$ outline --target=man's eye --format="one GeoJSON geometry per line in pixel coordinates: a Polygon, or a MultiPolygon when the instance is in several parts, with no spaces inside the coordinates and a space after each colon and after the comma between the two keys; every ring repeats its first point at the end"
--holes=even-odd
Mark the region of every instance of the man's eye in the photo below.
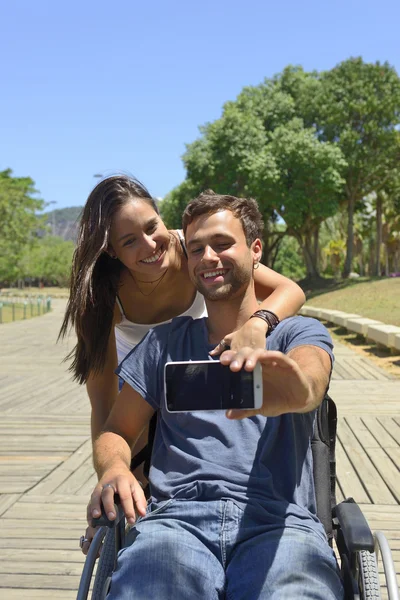
{"type": "Polygon", "coordinates": [[[225,249],[229,247],[230,247],[231,244],[226,242],[225,243],[221,243],[217,245],[217,248],[221,249],[225,249]]]}
{"type": "Polygon", "coordinates": [[[192,249],[190,253],[193,254],[199,254],[202,250],[202,248],[195,248],[193,249],[192,249]]]}

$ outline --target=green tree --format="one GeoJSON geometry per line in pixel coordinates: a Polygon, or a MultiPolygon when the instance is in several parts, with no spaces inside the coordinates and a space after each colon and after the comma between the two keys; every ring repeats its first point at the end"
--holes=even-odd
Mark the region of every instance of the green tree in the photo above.
{"type": "Polygon", "coordinates": [[[186,180],[169,192],[160,204],[160,214],[166,226],[170,229],[181,229],[182,225],[182,215],[186,205],[189,201],[197,196],[200,191],[188,178],[186,180]]]}
{"type": "Polygon", "coordinates": [[[226,103],[221,118],[201,129],[202,137],[187,147],[187,151],[183,158],[189,179],[201,187],[212,187],[216,192],[253,196],[257,198],[266,225],[264,239],[264,260],[271,265],[281,237],[288,233],[296,238],[302,249],[309,277],[318,276],[318,230],[321,222],[336,212],[343,182],[341,174],[344,164],[342,153],[336,145],[319,141],[316,126],[304,127],[304,121],[313,122],[310,96],[319,84],[315,74],[307,74],[301,69],[290,67],[282,74],[254,88],[248,87],[243,90],[236,101],[226,103]],[[278,214],[287,225],[286,233],[275,226],[278,214]]]}
{"type": "Polygon", "coordinates": [[[299,245],[295,238],[287,235],[281,239],[276,257],[272,266],[276,271],[291,279],[300,280],[306,276],[306,272],[302,255],[299,245]]]}
{"type": "Polygon", "coordinates": [[[268,202],[287,225],[287,233],[295,237],[302,251],[308,278],[315,278],[319,276],[319,230],[322,222],[337,212],[343,184],[341,173],[345,165],[341,151],[334,144],[322,143],[318,140],[312,128],[304,128],[302,121],[296,118],[289,123],[276,129],[271,137],[269,151],[274,158],[278,176],[271,178],[266,171],[261,170],[261,178],[253,184],[268,198],[268,202]]]}
{"type": "Polygon", "coordinates": [[[400,122],[400,79],[393,67],[386,63],[366,63],[360,58],[350,58],[321,76],[321,85],[315,101],[318,114],[318,126],[321,139],[337,143],[341,149],[346,160],[344,196],[348,211],[348,222],[346,256],[343,273],[347,277],[352,268],[354,241],[354,215],[357,209],[362,207],[362,198],[374,191],[378,196],[385,187],[386,183],[399,168],[400,150],[398,130],[400,122]]]}
{"type": "Polygon", "coordinates": [[[46,235],[46,236],[36,241],[35,245],[26,252],[21,259],[19,266],[22,278],[35,279],[50,285],[66,286],[68,285],[74,249],[74,243],[71,241],[65,241],[61,238],[57,236],[46,235]]]}
{"type": "Polygon", "coordinates": [[[41,220],[37,215],[37,211],[41,210],[44,204],[42,200],[35,197],[37,193],[34,187],[34,181],[28,177],[12,177],[12,170],[8,169],[0,173],[0,280],[7,281],[14,281],[20,276],[19,263],[24,252],[32,243],[41,225],[41,220]]]}

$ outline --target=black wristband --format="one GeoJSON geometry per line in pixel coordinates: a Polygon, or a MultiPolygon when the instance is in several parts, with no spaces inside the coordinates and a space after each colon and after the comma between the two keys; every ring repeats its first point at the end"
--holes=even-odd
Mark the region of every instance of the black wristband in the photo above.
{"type": "Polygon", "coordinates": [[[280,321],[276,314],[271,311],[267,310],[260,309],[253,314],[250,318],[256,317],[261,319],[265,321],[268,325],[268,330],[266,334],[267,338],[277,326],[280,322],[280,321]]]}

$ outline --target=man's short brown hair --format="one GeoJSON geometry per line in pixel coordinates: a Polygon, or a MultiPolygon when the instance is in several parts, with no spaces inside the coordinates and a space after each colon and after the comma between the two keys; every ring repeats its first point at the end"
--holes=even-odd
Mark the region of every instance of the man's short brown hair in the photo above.
{"type": "Polygon", "coordinates": [[[231,211],[235,217],[241,221],[247,244],[249,248],[256,239],[262,239],[262,234],[264,226],[263,220],[256,200],[249,198],[239,198],[229,195],[220,195],[215,193],[211,190],[206,190],[197,197],[189,202],[185,209],[182,219],[182,224],[184,233],[191,222],[199,216],[207,214],[213,214],[220,211],[227,210],[231,211]]]}

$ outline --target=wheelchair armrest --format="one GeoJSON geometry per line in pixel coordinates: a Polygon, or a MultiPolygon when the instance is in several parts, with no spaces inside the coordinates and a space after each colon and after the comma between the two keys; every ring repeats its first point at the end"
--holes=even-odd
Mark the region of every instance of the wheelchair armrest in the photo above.
{"type": "Polygon", "coordinates": [[[118,524],[124,517],[124,512],[122,508],[118,494],[114,494],[114,509],[116,516],[115,520],[110,520],[107,516],[104,510],[104,506],[101,504],[101,511],[102,513],[100,517],[96,518],[92,518],[91,523],[92,527],[105,526],[109,528],[115,528],[118,524]]]}
{"type": "Polygon", "coordinates": [[[333,508],[333,517],[335,521],[335,526],[340,528],[343,539],[350,554],[363,550],[374,552],[374,538],[366,520],[359,507],[351,497],[333,508]]]}

